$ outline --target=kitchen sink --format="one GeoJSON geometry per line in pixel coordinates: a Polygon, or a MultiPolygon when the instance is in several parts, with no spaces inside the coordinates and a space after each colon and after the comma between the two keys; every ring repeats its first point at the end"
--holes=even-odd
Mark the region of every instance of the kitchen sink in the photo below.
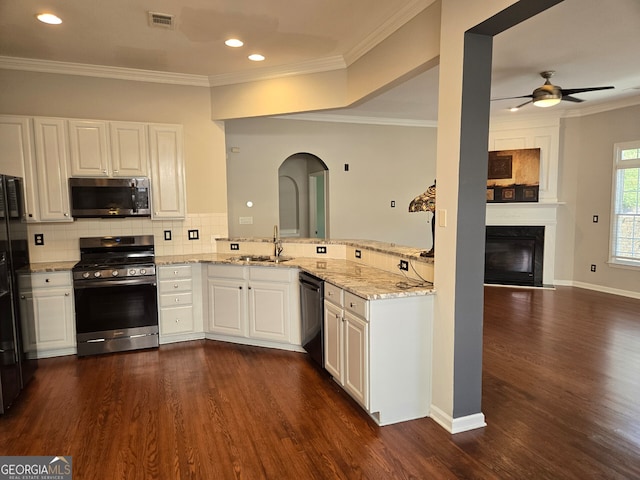
{"type": "Polygon", "coordinates": [[[235,257],[232,259],[239,262],[261,262],[278,263],[282,263],[287,261],[291,259],[290,257],[279,257],[264,255],[247,255],[235,257]]]}

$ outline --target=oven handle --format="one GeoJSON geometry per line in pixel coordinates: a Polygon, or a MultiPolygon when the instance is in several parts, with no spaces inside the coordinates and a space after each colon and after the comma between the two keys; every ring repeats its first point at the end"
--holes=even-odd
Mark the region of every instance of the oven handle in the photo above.
{"type": "Polygon", "coordinates": [[[146,285],[157,286],[156,278],[152,276],[140,277],[131,278],[113,279],[113,278],[101,280],[92,280],[84,282],[74,281],[74,289],[84,289],[104,287],[111,287],[129,285],[146,285]]]}

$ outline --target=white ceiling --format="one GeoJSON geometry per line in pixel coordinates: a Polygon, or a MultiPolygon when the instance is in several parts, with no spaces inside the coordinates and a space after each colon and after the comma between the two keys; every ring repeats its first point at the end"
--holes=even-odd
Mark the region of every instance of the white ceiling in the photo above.
{"type": "MultiPolygon", "coordinates": [[[[243,0],[113,0],[102,4],[80,0],[29,0],[11,1],[5,0],[0,3],[0,56],[67,62],[207,76],[212,80],[243,75],[284,72],[321,64],[348,65],[400,25],[434,0],[387,0],[380,2],[365,0],[265,0],[259,1],[243,0]],[[169,30],[148,26],[148,11],[175,15],[175,29],[169,30]],[[39,23],[34,16],[46,9],[63,17],[63,25],[50,26],[39,23]],[[227,37],[239,37],[245,41],[245,47],[231,50],[222,43],[227,37]],[[245,57],[254,52],[265,54],[266,62],[252,63],[245,57]]],[[[640,103],[640,27],[640,0],[566,0],[537,16],[497,36],[494,42],[492,98],[528,95],[544,82],[537,73],[544,70],[556,70],[552,82],[565,88],[613,85],[616,89],[575,95],[587,101],[578,105],[564,101],[553,109],[569,114],[573,111],[612,102],[640,103]]],[[[437,121],[438,68],[434,68],[353,108],[326,113],[427,122],[437,121]]],[[[525,100],[492,101],[492,115],[499,115],[525,100]]],[[[540,109],[528,104],[514,115],[526,115],[540,109]]]]}

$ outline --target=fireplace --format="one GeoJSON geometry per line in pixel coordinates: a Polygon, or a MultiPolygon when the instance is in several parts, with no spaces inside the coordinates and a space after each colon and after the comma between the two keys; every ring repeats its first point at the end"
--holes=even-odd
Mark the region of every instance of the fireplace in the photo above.
{"type": "Polygon", "coordinates": [[[485,260],[485,283],[494,284],[516,285],[541,287],[543,283],[543,263],[545,226],[486,226],[485,260]]]}

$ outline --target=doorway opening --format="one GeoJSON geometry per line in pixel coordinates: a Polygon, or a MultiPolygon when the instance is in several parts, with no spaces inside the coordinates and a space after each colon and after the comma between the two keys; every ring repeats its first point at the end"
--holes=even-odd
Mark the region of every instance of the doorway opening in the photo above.
{"type": "Polygon", "coordinates": [[[329,238],[328,205],[328,169],[325,163],[318,157],[312,154],[302,152],[292,155],[283,161],[278,170],[279,200],[279,214],[280,236],[285,237],[316,238],[329,238]]]}

